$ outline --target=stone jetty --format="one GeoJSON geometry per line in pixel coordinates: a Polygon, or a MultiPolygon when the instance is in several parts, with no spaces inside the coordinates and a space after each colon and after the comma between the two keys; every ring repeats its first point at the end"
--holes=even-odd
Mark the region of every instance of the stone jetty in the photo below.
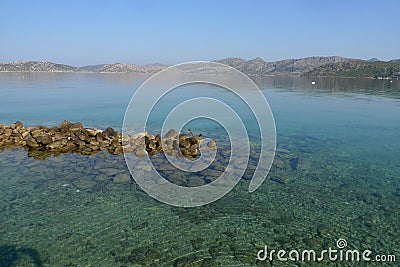
{"type": "MultiPolygon", "coordinates": [[[[133,153],[140,158],[146,155],[146,153],[153,156],[156,152],[174,154],[191,158],[196,158],[199,154],[199,147],[203,140],[201,134],[195,135],[190,129],[187,133],[179,133],[172,129],[167,132],[163,137],[145,132],[123,135],[112,128],[108,128],[104,130],[92,128],[84,128],[81,122],[74,123],[67,121],[63,121],[60,125],[50,128],[43,126],[29,126],[25,127],[22,122],[18,121],[8,125],[0,124],[0,149],[16,147],[21,147],[28,151],[28,155],[38,159],[42,159],[48,156],[71,152],[89,155],[97,153],[101,151],[107,151],[112,154],[133,153]]],[[[211,140],[205,147],[208,149],[216,149],[216,140],[211,140]]]]}

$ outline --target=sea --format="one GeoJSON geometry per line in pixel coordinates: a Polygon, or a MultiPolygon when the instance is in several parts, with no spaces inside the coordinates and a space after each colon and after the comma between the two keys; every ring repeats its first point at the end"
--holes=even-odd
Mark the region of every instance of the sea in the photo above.
{"type": "MultiPolygon", "coordinates": [[[[36,159],[22,148],[0,148],[0,266],[302,266],[381,266],[382,262],[389,266],[398,266],[400,259],[400,81],[351,78],[316,78],[292,76],[271,76],[267,77],[251,77],[268,102],[276,126],[276,148],[274,162],[264,182],[256,191],[249,193],[249,184],[259,159],[260,151],[260,131],[250,108],[228,90],[214,85],[197,83],[178,87],[158,102],[149,118],[146,128],[150,133],[160,133],[162,124],[167,114],[182,101],[198,97],[211,97],[226,103],[240,115],[247,129],[251,146],[249,162],[242,178],[228,194],[209,204],[196,207],[179,207],[168,205],[153,198],[135,182],[135,177],[129,172],[123,154],[115,155],[105,152],[88,155],[68,153],[36,159]],[[359,251],[359,260],[346,258],[346,251],[359,251]],[[328,250],[335,250],[336,259],[328,258],[328,250]],[[303,260],[302,251],[315,251],[315,257],[308,252],[303,260]],[[279,259],[277,251],[283,251],[279,259]]],[[[134,94],[149,75],[126,73],[0,73],[0,125],[21,121],[25,126],[34,125],[55,126],[66,120],[83,123],[85,127],[122,129],[126,110],[134,94]]],[[[177,185],[191,187],[209,183],[223,172],[231,156],[227,128],[233,125],[222,125],[206,118],[199,118],[189,122],[180,130],[186,133],[189,128],[195,133],[217,141],[217,160],[209,169],[193,175],[176,170],[165,162],[164,155],[158,154],[151,157],[160,173],[177,185]]],[[[251,95],[250,89],[242,88],[244,95],[251,95]]]]}

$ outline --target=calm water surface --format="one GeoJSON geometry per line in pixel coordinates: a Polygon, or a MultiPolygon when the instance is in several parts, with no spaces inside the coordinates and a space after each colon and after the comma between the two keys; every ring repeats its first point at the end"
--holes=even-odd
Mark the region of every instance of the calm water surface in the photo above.
{"type": "MultiPolygon", "coordinates": [[[[160,102],[152,117],[149,130],[158,131],[163,117],[176,103],[194,96],[212,96],[225,101],[237,110],[246,121],[253,147],[250,163],[242,181],[227,196],[207,206],[196,208],[175,208],[155,201],[139,189],[130,177],[122,156],[102,153],[91,156],[67,154],[36,161],[22,149],[3,149],[0,156],[0,266],[174,266],[245,266],[258,265],[271,266],[269,262],[261,262],[256,259],[257,252],[266,245],[271,249],[297,250],[310,249],[317,251],[336,247],[336,241],[341,237],[348,241],[347,249],[372,250],[374,254],[394,254],[400,262],[400,84],[396,82],[356,79],[316,79],[316,84],[311,86],[311,80],[295,77],[255,77],[255,81],[268,99],[276,121],[278,150],[271,172],[259,190],[251,194],[246,191],[257,160],[258,134],[254,120],[246,106],[225,90],[207,85],[196,85],[177,89],[160,102]]],[[[87,127],[109,127],[121,128],[125,110],[134,91],[147,77],[129,74],[58,74],[0,73],[0,123],[10,123],[20,119],[25,125],[55,126],[63,120],[80,121],[87,127]]],[[[220,160],[211,170],[191,180],[166,166],[160,165],[159,169],[176,183],[194,187],[221,172],[228,157],[225,132],[217,124],[199,120],[190,125],[195,131],[217,139],[221,145],[220,160]]],[[[284,263],[274,260],[272,266],[351,266],[357,263],[284,263]]],[[[160,163],[163,158],[155,156],[154,161],[160,163]]],[[[252,92],[242,92],[251,96],[252,92]]]]}

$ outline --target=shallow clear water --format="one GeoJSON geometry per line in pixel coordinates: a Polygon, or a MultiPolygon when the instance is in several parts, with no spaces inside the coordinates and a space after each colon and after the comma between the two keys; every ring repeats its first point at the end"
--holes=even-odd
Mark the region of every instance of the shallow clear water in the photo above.
{"type": "MultiPolygon", "coordinates": [[[[198,85],[179,90],[168,96],[155,112],[149,130],[159,131],[162,116],[176,102],[189,97],[210,95],[228,102],[240,112],[246,120],[254,148],[250,164],[243,180],[225,197],[207,206],[196,208],[174,208],[158,202],[141,191],[130,178],[123,156],[101,153],[91,156],[65,154],[40,161],[27,156],[26,151],[19,149],[6,149],[0,152],[0,266],[133,266],[137,265],[186,266],[246,266],[258,264],[270,266],[269,262],[257,262],[256,253],[266,245],[271,249],[313,249],[317,251],[335,247],[338,238],[346,238],[349,249],[370,249],[375,254],[395,254],[400,261],[400,204],[400,84],[395,82],[355,79],[317,79],[314,86],[309,79],[294,77],[253,78],[268,99],[276,121],[278,149],[273,167],[263,185],[254,193],[248,193],[248,185],[257,155],[257,134],[253,118],[242,104],[224,90],[212,86],[198,85]]],[[[82,122],[87,127],[109,127],[121,128],[125,110],[130,98],[145,76],[117,74],[56,74],[2,73],[0,77],[0,123],[8,123],[20,120],[27,125],[38,124],[53,126],[65,119],[82,122]]],[[[205,121],[194,121],[190,127],[208,136],[218,138],[222,148],[226,142],[222,128],[205,121]]],[[[228,153],[222,149],[220,164],[199,177],[201,181],[223,170],[222,164],[228,153]]],[[[176,183],[194,186],[186,178],[161,165],[161,170],[175,179],[176,183]]],[[[288,266],[288,263],[274,261],[273,266],[288,266]]],[[[346,267],[354,263],[337,263],[346,267]]],[[[154,157],[154,161],[162,162],[161,158],[154,157]]]]}

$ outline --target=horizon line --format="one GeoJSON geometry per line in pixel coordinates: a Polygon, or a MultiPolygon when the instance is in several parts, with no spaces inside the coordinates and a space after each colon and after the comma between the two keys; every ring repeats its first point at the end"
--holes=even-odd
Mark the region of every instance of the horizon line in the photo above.
{"type": "MultiPolygon", "coordinates": [[[[259,56],[252,58],[248,59],[241,57],[234,57],[236,56],[222,58],[218,59],[208,60],[200,60],[203,61],[208,61],[210,62],[215,61],[219,61],[229,59],[240,59],[246,61],[250,61],[260,59],[267,63],[277,62],[281,61],[290,60],[297,60],[310,58],[314,58],[318,57],[323,58],[337,57],[355,60],[361,60],[365,61],[372,60],[386,62],[390,62],[399,58],[394,58],[387,60],[382,60],[376,57],[371,58],[367,59],[363,59],[354,57],[347,57],[335,55],[325,56],[315,55],[313,56],[301,57],[291,58],[287,58],[271,61],[267,61],[263,58],[259,56]]],[[[58,62],[60,61],[44,60],[36,60],[22,59],[18,59],[13,61],[0,61],[0,64],[10,63],[23,62],[46,62],[71,66],[80,68],[85,67],[101,65],[114,64],[127,64],[139,66],[150,66],[159,65],[170,66],[183,63],[170,64],[158,62],[148,63],[143,64],[133,63],[129,62],[117,61],[110,63],[87,64],[85,65],[74,65],[58,62]]],[[[199,60],[190,60],[184,62],[190,62],[199,61],[199,60]]]]}

